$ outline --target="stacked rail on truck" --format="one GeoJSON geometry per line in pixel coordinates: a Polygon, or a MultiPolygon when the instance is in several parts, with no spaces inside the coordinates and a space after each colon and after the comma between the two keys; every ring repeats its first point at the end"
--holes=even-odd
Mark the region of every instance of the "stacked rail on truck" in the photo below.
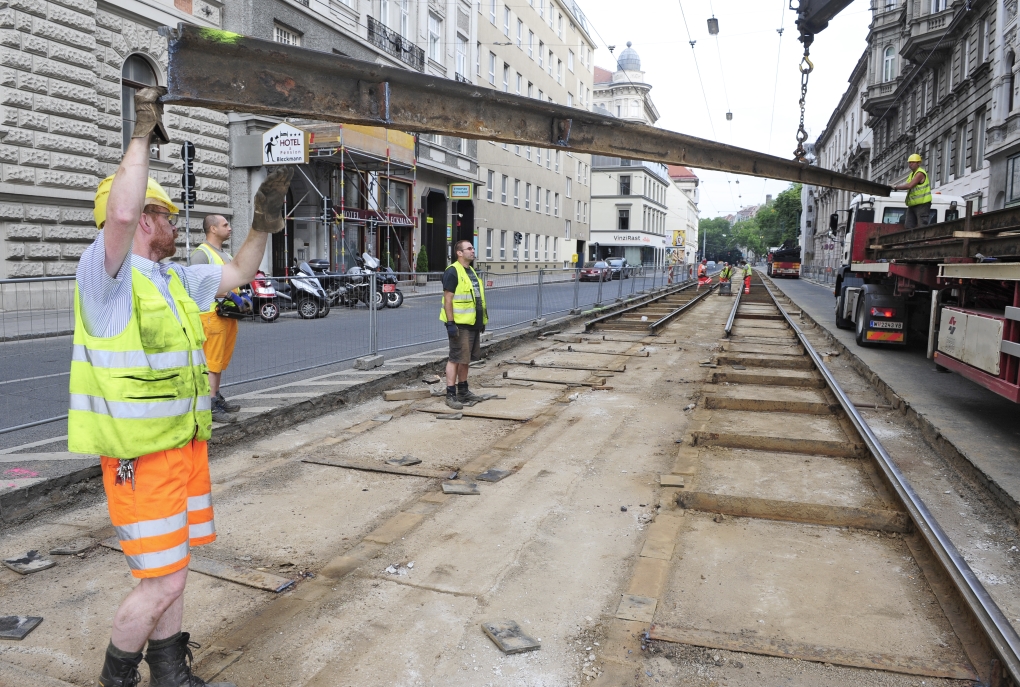
{"type": "MultiPolygon", "coordinates": [[[[939,371],[953,371],[1015,402],[1020,401],[1020,208],[973,214],[965,199],[935,194],[927,226],[906,229],[901,221],[905,213],[905,193],[895,193],[889,198],[855,195],[847,212],[842,264],[837,273],[834,294],[836,299],[835,318],[837,327],[854,330],[857,343],[862,346],[906,346],[911,340],[924,345],[939,371]]],[[[829,229],[836,233],[840,216],[832,216],[829,229]]]]}

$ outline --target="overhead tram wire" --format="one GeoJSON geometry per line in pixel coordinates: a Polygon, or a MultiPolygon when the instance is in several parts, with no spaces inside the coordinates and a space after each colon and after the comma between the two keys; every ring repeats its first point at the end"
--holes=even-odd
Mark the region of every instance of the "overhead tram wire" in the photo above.
{"type": "Polygon", "coordinates": [[[710,127],[712,131],[713,139],[718,139],[714,126],[711,110],[708,103],[707,95],[694,48],[696,42],[691,36],[685,14],[682,4],[682,0],[678,0],[683,20],[688,37],[688,41],[692,49],[692,54],[698,76],[699,82],[702,92],[707,114],[708,114],[710,127]]]}
{"type": "MultiPolygon", "coordinates": [[[[771,155],[771,147],[774,125],[775,114],[777,98],[777,91],[781,61],[782,39],[785,28],[785,13],[787,10],[786,0],[781,0],[781,18],[780,27],[777,31],[779,37],[777,51],[777,63],[775,76],[771,118],[770,123],[768,145],[765,152],[771,155]]],[[[763,183],[761,195],[764,196],[768,179],[763,179],[763,183]]]]}

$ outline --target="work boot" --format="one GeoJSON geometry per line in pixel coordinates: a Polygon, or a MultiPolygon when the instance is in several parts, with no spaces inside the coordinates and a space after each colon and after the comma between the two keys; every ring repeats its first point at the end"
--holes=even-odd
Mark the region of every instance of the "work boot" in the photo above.
{"type": "Polygon", "coordinates": [[[240,404],[228,400],[224,398],[221,392],[217,392],[215,400],[225,410],[229,413],[238,413],[241,409],[240,404]]]}
{"type": "Polygon", "coordinates": [[[162,640],[150,640],[145,658],[150,670],[150,687],[237,687],[232,683],[226,682],[208,683],[192,674],[191,665],[193,661],[192,648],[197,649],[201,645],[190,641],[190,633],[182,632],[173,637],[162,640]]]}
{"type": "Polygon", "coordinates": [[[226,424],[234,423],[237,419],[231,414],[218,402],[214,402],[211,411],[213,423],[214,422],[226,424]]]}
{"type": "Polygon", "coordinates": [[[484,400],[480,395],[475,394],[469,390],[467,382],[463,382],[457,384],[457,398],[460,402],[465,404],[470,403],[477,403],[484,400]]]}
{"type": "Polygon", "coordinates": [[[454,410],[462,410],[464,406],[458,399],[457,388],[448,386],[447,389],[446,398],[445,402],[448,407],[454,410]]]}
{"type": "MultiPolygon", "coordinates": [[[[98,683],[99,687],[134,687],[140,682],[141,677],[138,671],[138,667],[142,659],[141,651],[132,657],[116,656],[111,652],[112,642],[107,650],[103,668],[98,683]]],[[[125,653],[117,651],[121,654],[125,653]]]]}

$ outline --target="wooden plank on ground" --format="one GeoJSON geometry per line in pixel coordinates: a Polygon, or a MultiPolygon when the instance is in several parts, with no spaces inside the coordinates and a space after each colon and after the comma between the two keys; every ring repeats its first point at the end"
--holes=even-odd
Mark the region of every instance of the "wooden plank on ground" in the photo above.
{"type": "MultiPolygon", "coordinates": [[[[274,592],[281,592],[294,584],[294,580],[266,572],[228,564],[192,553],[189,565],[190,570],[243,585],[274,592]]],[[[99,543],[104,547],[118,551],[122,551],[121,545],[117,537],[111,537],[99,543]]]]}
{"type": "Polygon", "coordinates": [[[458,471],[442,470],[433,470],[416,466],[403,467],[380,464],[359,463],[350,461],[309,458],[303,458],[302,462],[327,466],[364,471],[419,477],[444,479],[452,479],[456,477],[458,471]]]}
{"type": "Polygon", "coordinates": [[[843,666],[930,677],[974,681],[979,679],[972,667],[964,661],[958,662],[856,651],[842,648],[834,648],[758,636],[753,634],[730,634],[716,631],[653,625],[650,630],[650,639],[694,646],[839,665],[843,666]]]}
{"type": "Polygon", "coordinates": [[[383,392],[384,401],[394,401],[415,400],[427,398],[431,396],[431,390],[428,388],[418,388],[414,389],[407,389],[387,390],[383,392]]]}
{"type": "Polygon", "coordinates": [[[382,544],[389,544],[401,537],[422,521],[424,515],[416,513],[400,512],[388,520],[375,530],[364,537],[366,541],[382,544]]]}
{"type": "MultiPolygon", "coordinates": [[[[484,419],[500,420],[518,422],[527,422],[531,420],[533,416],[514,416],[496,413],[491,413],[466,407],[462,410],[457,412],[461,413],[465,417],[472,417],[484,419]]],[[[433,414],[445,414],[451,412],[445,408],[418,408],[419,412],[423,412],[433,414]]]]}

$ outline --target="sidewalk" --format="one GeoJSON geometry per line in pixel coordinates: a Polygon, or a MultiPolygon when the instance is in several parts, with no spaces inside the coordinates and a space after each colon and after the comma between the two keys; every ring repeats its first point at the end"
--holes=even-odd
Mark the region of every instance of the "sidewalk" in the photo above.
{"type": "Polygon", "coordinates": [[[892,403],[897,395],[906,405],[906,412],[922,430],[930,443],[952,459],[954,451],[958,453],[957,463],[966,462],[972,475],[989,489],[1004,506],[1020,519],[1020,425],[1017,421],[1019,407],[994,393],[958,375],[936,372],[933,362],[926,358],[925,351],[917,349],[863,348],[857,345],[852,331],[836,329],[834,322],[834,298],[830,287],[802,280],[772,280],[805,314],[844,346],[849,354],[859,360],[865,373],[869,371],[877,378],[878,386],[886,385],[892,403]]]}

